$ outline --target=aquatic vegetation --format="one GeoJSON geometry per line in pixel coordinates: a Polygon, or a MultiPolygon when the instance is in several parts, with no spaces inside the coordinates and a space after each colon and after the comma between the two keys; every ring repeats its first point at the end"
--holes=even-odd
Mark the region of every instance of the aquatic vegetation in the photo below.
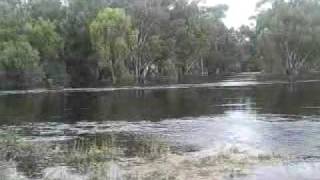
{"type": "Polygon", "coordinates": [[[176,179],[180,180],[189,179],[205,179],[212,180],[212,178],[219,179],[223,179],[233,177],[245,176],[249,174],[251,169],[258,165],[265,164],[277,164],[281,162],[280,156],[269,155],[268,153],[256,152],[253,150],[243,150],[243,148],[235,146],[236,147],[231,146],[215,150],[210,153],[206,152],[190,153],[182,155],[170,154],[163,158],[158,159],[154,161],[144,162],[143,165],[132,166],[127,173],[128,179],[176,179]]]}
{"type": "Polygon", "coordinates": [[[33,142],[25,141],[17,135],[11,133],[9,134],[3,134],[0,139],[0,162],[4,162],[4,166],[7,167],[9,166],[10,162],[14,162],[20,165],[26,175],[31,177],[38,176],[35,172],[34,166],[40,167],[40,171],[46,167],[50,167],[59,164],[63,164],[69,167],[74,167],[80,172],[88,172],[90,167],[96,167],[100,162],[104,162],[111,161],[112,158],[117,156],[115,154],[120,152],[104,144],[90,144],[90,146],[84,146],[84,140],[80,139],[74,141],[71,149],[64,144],[49,143],[39,142],[33,142]]]}
{"type": "Polygon", "coordinates": [[[281,163],[287,159],[278,155],[261,151],[244,146],[231,144],[227,145],[215,146],[211,149],[183,153],[183,152],[176,153],[171,149],[171,145],[159,136],[151,135],[146,135],[136,136],[129,141],[134,144],[128,150],[128,146],[122,146],[120,137],[115,133],[108,134],[80,136],[73,139],[67,139],[61,142],[34,141],[27,141],[13,133],[7,133],[1,140],[1,150],[13,157],[8,159],[2,158],[2,161],[10,160],[16,163],[20,169],[23,168],[23,172],[26,177],[30,177],[41,178],[45,180],[62,180],[66,179],[93,180],[114,179],[152,180],[165,179],[174,179],[183,180],[187,178],[196,179],[222,179],[249,175],[252,169],[258,166],[277,164],[281,163]],[[34,165],[29,168],[30,164],[34,165]]]}
{"type": "Polygon", "coordinates": [[[99,142],[95,141],[90,141],[90,139],[80,138],[72,143],[71,147],[64,151],[60,153],[60,162],[72,167],[76,168],[79,172],[86,173],[92,171],[92,167],[99,167],[99,164],[112,161],[123,155],[123,151],[121,149],[114,146],[112,144],[107,138],[99,142]]]}
{"type": "Polygon", "coordinates": [[[18,173],[16,165],[14,162],[4,162],[0,161],[0,180],[27,180],[27,178],[22,175],[18,173]]]}
{"type": "Polygon", "coordinates": [[[35,154],[42,152],[47,152],[42,150],[43,146],[36,147],[30,143],[27,143],[22,140],[18,135],[10,132],[6,134],[2,134],[0,140],[0,150],[1,154],[0,156],[0,160],[4,160],[8,161],[13,160],[17,160],[30,155],[35,154]]]}

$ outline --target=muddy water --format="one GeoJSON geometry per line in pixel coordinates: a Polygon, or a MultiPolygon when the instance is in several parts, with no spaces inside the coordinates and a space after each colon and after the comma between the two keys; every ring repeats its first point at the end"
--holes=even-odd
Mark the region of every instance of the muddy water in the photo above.
{"type": "Polygon", "coordinates": [[[0,161],[0,175],[6,179],[55,179],[93,179],[91,174],[98,174],[103,179],[259,179],[263,180],[274,179],[320,179],[320,96],[319,92],[320,82],[316,80],[299,81],[294,87],[283,81],[257,81],[257,74],[248,74],[228,76],[219,81],[211,82],[207,79],[203,79],[201,84],[187,83],[179,85],[93,89],[69,89],[54,91],[41,90],[25,91],[0,91],[0,120],[2,134],[15,134],[24,143],[29,143],[33,146],[47,146],[55,152],[70,149],[82,151],[77,147],[88,148],[94,144],[100,148],[104,144],[120,153],[112,153],[112,157],[99,162],[99,170],[80,171],[75,163],[67,163],[67,160],[55,161],[55,157],[42,153],[32,156],[0,161]]]}

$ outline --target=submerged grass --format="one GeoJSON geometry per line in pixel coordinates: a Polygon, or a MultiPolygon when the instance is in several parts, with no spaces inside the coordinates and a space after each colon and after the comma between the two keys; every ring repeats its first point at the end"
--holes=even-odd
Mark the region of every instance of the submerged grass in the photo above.
{"type": "Polygon", "coordinates": [[[77,173],[87,173],[95,169],[99,168],[100,164],[111,161],[120,154],[120,150],[113,148],[107,142],[99,143],[91,142],[88,144],[88,140],[81,138],[73,141],[70,145],[54,143],[34,142],[23,141],[23,139],[14,133],[1,134],[0,141],[0,169],[2,163],[4,167],[0,172],[0,180],[4,180],[11,179],[1,174],[2,173],[7,173],[18,166],[20,171],[22,171],[25,176],[33,178],[41,178],[45,169],[49,167],[60,166],[72,167],[77,173]]]}
{"type": "Polygon", "coordinates": [[[242,150],[240,147],[232,147],[220,148],[212,152],[206,152],[190,153],[182,155],[170,154],[166,157],[150,162],[146,161],[140,166],[132,166],[127,174],[129,178],[128,179],[142,180],[161,179],[172,179],[183,180],[187,179],[212,180],[228,179],[236,177],[246,176],[250,174],[250,170],[256,166],[275,164],[277,164],[281,162],[280,156],[276,156],[272,154],[268,154],[246,150],[242,150]]]}
{"type": "MultiPolygon", "coordinates": [[[[23,170],[25,177],[33,177],[40,178],[44,180],[67,180],[71,179],[80,180],[123,180],[127,179],[134,180],[174,180],[197,179],[201,180],[228,179],[235,177],[250,175],[250,170],[256,166],[275,164],[281,162],[281,157],[273,154],[268,154],[249,149],[245,149],[241,146],[234,146],[218,147],[211,151],[181,154],[173,154],[167,144],[156,138],[145,137],[140,140],[135,150],[137,153],[132,157],[126,157],[124,150],[114,143],[118,140],[113,137],[102,140],[93,138],[78,138],[66,145],[56,144],[32,143],[23,141],[20,137],[13,134],[8,134],[0,137],[0,162],[6,162],[7,165],[14,164],[17,166],[8,167],[6,171],[0,170],[0,180],[10,180],[13,178],[2,174],[15,174],[10,171],[17,171],[16,167],[20,165],[19,171],[23,170]],[[41,176],[33,176],[34,167],[30,167],[25,169],[21,169],[21,164],[28,164],[27,161],[34,161],[34,164],[41,164],[41,176]]],[[[23,180],[27,179],[17,173],[15,175],[17,180],[23,180]]]]}
{"type": "Polygon", "coordinates": [[[85,138],[79,138],[71,144],[71,147],[67,148],[67,151],[62,152],[60,161],[65,163],[66,165],[74,167],[79,171],[83,173],[87,173],[87,172],[92,170],[92,167],[98,167],[102,163],[113,161],[119,157],[123,155],[123,151],[119,148],[115,147],[112,140],[107,139],[99,142],[95,139],[91,141],[85,138]]]}
{"type": "Polygon", "coordinates": [[[49,164],[50,159],[49,159],[54,153],[51,148],[52,147],[48,144],[40,144],[23,141],[22,138],[13,132],[9,132],[11,133],[2,134],[0,140],[0,161],[5,162],[15,162],[19,164],[21,169],[24,169],[27,174],[30,175],[34,172],[27,167],[30,166],[34,164],[35,162],[40,166],[49,164]]]}

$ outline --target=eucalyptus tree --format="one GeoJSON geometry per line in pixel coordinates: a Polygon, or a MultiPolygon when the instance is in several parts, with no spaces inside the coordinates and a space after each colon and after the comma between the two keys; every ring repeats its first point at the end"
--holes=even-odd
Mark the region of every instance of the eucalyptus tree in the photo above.
{"type": "Polygon", "coordinates": [[[300,72],[306,68],[308,64],[312,63],[318,59],[320,54],[319,48],[320,42],[320,2],[316,0],[291,0],[287,1],[281,0],[274,0],[272,1],[264,1],[260,5],[264,3],[271,3],[271,8],[260,12],[257,17],[257,23],[258,45],[260,54],[266,65],[275,64],[270,66],[269,70],[273,71],[275,67],[282,67],[278,69],[289,76],[289,81],[293,81],[300,72]]]}
{"type": "Polygon", "coordinates": [[[0,0],[0,42],[16,39],[22,35],[23,35],[23,31],[22,26],[28,21],[29,15],[23,3],[19,0],[0,0]]]}
{"type": "Polygon", "coordinates": [[[22,41],[9,41],[1,44],[1,48],[0,65],[2,70],[4,70],[9,73],[12,72],[24,73],[26,71],[32,71],[34,68],[39,66],[39,63],[40,59],[38,51],[32,48],[32,47],[28,42],[22,41]]]}
{"type": "Polygon", "coordinates": [[[60,21],[64,18],[65,14],[65,9],[62,3],[64,1],[58,0],[28,0],[27,6],[30,13],[30,16],[34,19],[42,18],[43,19],[53,21],[60,21]]]}
{"type": "Polygon", "coordinates": [[[40,54],[42,61],[44,61],[48,59],[52,60],[57,59],[59,55],[59,51],[62,50],[63,46],[63,41],[60,35],[57,33],[55,24],[49,20],[45,20],[41,18],[40,19],[31,21],[32,22],[27,22],[25,26],[26,33],[28,37],[28,40],[32,46],[38,50],[40,54]]]}
{"type": "Polygon", "coordinates": [[[65,51],[67,59],[88,58],[92,53],[89,28],[90,24],[94,19],[97,15],[100,10],[106,8],[109,4],[107,0],[66,0],[66,17],[62,20],[60,24],[63,37],[66,40],[65,45],[65,51]]]}
{"type": "Polygon", "coordinates": [[[0,81],[0,86],[4,89],[9,83],[11,87],[18,87],[15,85],[24,86],[21,84],[31,84],[37,80],[42,80],[42,68],[39,63],[40,59],[38,51],[31,46],[27,39],[25,34],[24,25],[29,19],[29,14],[25,4],[18,0],[11,0],[13,1],[5,0],[1,0],[0,3],[0,73],[0,77],[5,79],[0,81]]]}
{"type": "Polygon", "coordinates": [[[0,44],[0,71],[5,72],[6,81],[1,82],[0,87],[7,86],[4,84],[10,84],[10,82],[14,82],[12,87],[21,87],[26,85],[29,86],[36,82],[41,82],[43,74],[42,72],[42,68],[40,65],[40,59],[39,54],[37,50],[32,48],[32,47],[28,42],[21,40],[10,41],[4,42],[0,44]]]}
{"type": "Polygon", "coordinates": [[[243,25],[236,31],[239,48],[240,58],[242,65],[242,71],[258,71],[260,70],[259,63],[256,58],[257,50],[256,44],[257,45],[255,29],[253,26],[253,28],[245,25],[243,25]]]}
{"type": "Polygon", "coordinates": [[[128,2],[122,1],[124,6],[132,17],[132,23],[137,30],[137,38],[134,45],[131,50],[132,51],[131,56],[132,65],[134,69],[136,80],[144,80],[151,66],[155,64],[159,65],[163,63],[167,57],[164,46],[165,42],[163,35],[163,31],[169,23],[170,13],[170,6],[173,2],[173,0],[133,0],[128,2]]]}
{"type": "MultiPolygon", "coordinates": [[[[192,1],[184,0],[63,0],[0,0],[0,44],[11,43],[26,46],[31,46],[32,51],[38,52],[39,59],[38,63],[39,67],[44,69],[46,81],[67,72],[70,77],[72,87],[90,86],[110,78],[115,83],[123,82],[124,79],[132,79],[144,81],[148,76],[167,76],[178,77],[178,75],[216,73],[233,70],[239,63],[240,59],[247,59],[247,49],[251,48],[250,41],[243,40],[248,37],[244,33],[229,29],[224,24],[222,20],[228,7],[224,5],[212,7],[202,7],[199,0],[192,1]]],[[[64,76],[60,79],[70,79],[64,76]]],[[[24,58],[19,62],[25,62],[24,58]]]]}
{"type": "Polygon", "coordinates": [[[224,5],[218,5],[213,7],[203,8],[200,9],[200,16],[195,22],[197,31],[196,29],[195,33],[199,44],[195,48],[199,50],[197,54],[198,60],[197,62],[200,62],[201,71],[204,72],[203,68],[205,67],[207,72],[205,73],[213,74],[227,71],[231,69],[231,67],[237,64],[238,58],[238,50],[237,39],[235,36],[235,31],[231,29],[229,30],[224,24],[222,20],[225,16],[225,12],[228,10],[228,6],[224,5]]]}
{"type": "Polygon", "coordinates": [[[127,80],[131,78],[131,74],[128,68],[128,56],[130,52],[130,47],[136,39],[137,32],[133,27],[131,22],[131,18],[127,15],[123,9],[113,8],[107,8],[99,12],[97,16],[90,26],[90,31],[92,43],[100,58],[99,63],[99,67],[103,70],[108,71],[111,75],[112,81],[115,85],[119,81],[127,80]]]}
{"type": "Polygon", "coordinates": [[[90,35],[90,26],[91,22],[95,19],[99,11],[111,6],[115,2],[120,2],[121,0],[114,1],[112,0],[66,0],[66,16],[60,24],[62,31],[62,35],[65,40],[64,49],[64,60],[66,61],[69,75],[70,75],[72,86],[76,87],[83,86],[91,86],[99,81],[99,69],[98,64],[99,60],[96,56],[95,51],[93,47],[90,35]]]}
{"type": "Polygon", "coordinates": [[[185,74],[190,74],[192,69],[193,68],[197,58],[196,41],[195,33],[194,32],[196,28],[195,19],[198,18],[199,12],[198,14],[199,8],[193,3],[191,7],[188,2],[183,0],[178,0],[174,5],[170,15],[171,17],[171,24],[170,22],[172,33],[171,31],[172,37],[175,43],[174,49],[175,61],[176,67],[180,74],[184,75],[185,74]]]}
{"type": "Polygon", "coordinates": [[[67,78],[66,71],[65,63],[62,59],[63,51],[63,40],[59,33],[58,35],[56,24],[49,20],[45,20],[41,18],[27,22],[24,28],[26,32],[26,36],[32,47],[38,50],[40,56],[41,64],[44,69],[46,78],[44,79],[49,82],[48,86],[64,85],[67,78]]]}

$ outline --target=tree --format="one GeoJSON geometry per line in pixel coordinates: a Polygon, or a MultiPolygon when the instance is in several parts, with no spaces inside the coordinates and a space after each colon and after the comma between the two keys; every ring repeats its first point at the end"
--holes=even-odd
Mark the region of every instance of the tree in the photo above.
{"type": "Polygon", "coordinates": [[[39,51],[42,61],[49,60],[53,60],[58,58],[59,52],[63,47],[63,43],[62,39],[58,33],[56,31],[56,27],[54,23],[49,20],[45,20],[41,18],[30,23],[29,21],[26,25],[26,28],[28,39],[31,45],[39,51]]]}
{"type": "Polygon", "coordinates": [[[257,45],[255,29],[248,26],[243,25],[236,31],[239,49],[239,50],[241,61],[242,71],[260,71],[260,62],[257,61],[256,56],[257,52],[257,48],[256,45],[257,45]]]}
{"type": "Polygon", "coordinates": [[[66,64],[68,74],[70,78],[70,85],[73,87],[85,87],[92,86],[98,82],[98,64],[97,66],[98,59],[94,53],[95,53],[91,43],[89,30],[90,24],[94,19],[97,15],[98,11],[105,8],[109,4],[107,0],[66,0],[65,3],[66,4],[65,11],[66,11],[65,16],[59,23],[59,27],[61,35],[64,40],[64,53],[62,57],[66,64]]]}
{"type": "Polygon", "coordinates": [[[281,0],[274,0],[272,1],[266,1],[273,5],[270,9],[260,12],[257,18],[257,28],[259,52],[266,65],[273,64],[269,70],[273,70],[274,67],[281,67],[280,70],[288,76],[290,81],[294,81],[296,77],[307,65],[318,58],[320,54],[319,50],[320,40],[320,12],[319,14],[320,4],[318,0],[291,0],[287,1],[281,0]]]}
{"type": "Polygon", "coordinates": [[[36,19],[41,18],[45,20],[56,21],[60,21],[65,15],[65,10],[62,5],[62,1],[58,0],[30,0],[27,5],[29,9],[30,12],[30,16],[34,19],[36,19]]]}
{"type": "Polygon", "coordinates": [[[30,83],[38,82],[42,82],[42,68],[40,65],[40,59],[38,51],[32,48],[32,46],[26,41],[21,40],[19,41],[10,41],[3,43],[1,43],[0,48],[0,70],[4,71],[9,80],[13,80],[19,82],[20,87],[26,84],[25,83],[30,85],[30,83]]]}
{"type": "Polygon", "coordinates": [[[170,12],[169,7],[173,4],[174,0],[132,0],[128,2],[125,0],[122,1],[122,6],[127,7],[128,11],[132,18],[132,23],[137,30],[137,38],[132,47],[131,51],[133,52],[131,56],[132,69],[134,72],[136,80],[143,82],[145,81],[146,77],[150,70],[151,66],[164,64],[164,62],[168,56],[164,44],[168,45],[163,37],[165,33],[163,29],[168,28],[167,24],[169,24],[170,12]]]}
{"type": "Polygon", "coordinates": [[[22,30],[22,26],[27,22],[28,16],[29,18],[28,13],[22,3],[18,0],[0,0],[0,42],[2,42],[20,38],[23,35],[22,30]]]}
{"type": "Polygon", "coordinates": [[[134,43],[132,43],[136,38],[137,32],[132,26],[130,17],[126,15],[125,11],[123,9],[113,8],[107,8],[99,12],[95,20],[91,23],[90,28],[91,39],[94,46],[101,59],[99,62],[99,66],[100,66],[102,70],[107,70],[111,75],[112,81],[115,85],[119,81],[129,78],[130,73],[127,67],[127,63],[130,47],[134,43]]]}
{"type": "Polygon", "coordinates": [[[17,42],[28,42],[32,49],[38,51],[41,65],[45,73],[44,81],[65,82],[70,79],[70,86],[75,87],[94,86],[109,81],[116,83],[135,78],[136,82],[144,82],[150,77],[170,76],[174,79],[188,74],[193,75],[203,75],[221,73],[239,70],[255,50],[252,35],[248,35],[246,29],[240,30],[228,29],[222,21],[228,8],[225,4],[212,7],[202,7],[199,0],[192,1],[184,0],[56,0],[0,0],[0,43],[17,42]]]}
{"type": "Polygon", "coordinates": [[[45,72],[46,80],[49,86],[63,86],[67,78],[66,71],[65,63],[61,60],[61,56],[63,52],[63,41],[61,37],[57,32],[55,23],[54,23],[49,20],[45,20],[42,18],[38,18],[40,19],[30,21],[26,23],[25,28],[27,38],[33,48],[37,49],[39,53],[41,64],[45,72]]]}
{"type": "Polygon", "coordinates": [[[67,61],[71,61],[78,58],[81,59],[81,58],[85,59],[92,54],[92,48],[90,40],[90,27],[89,27],[91,23],[95,18],[100,10],[106,8],[108,4],[109,4],[107,0],[68,0],[67,3],[68,5],[66,9],[66,16],[60,23],[60,28],[62,32],[62,35],[65,40],[65,55],[67,61]]]}

